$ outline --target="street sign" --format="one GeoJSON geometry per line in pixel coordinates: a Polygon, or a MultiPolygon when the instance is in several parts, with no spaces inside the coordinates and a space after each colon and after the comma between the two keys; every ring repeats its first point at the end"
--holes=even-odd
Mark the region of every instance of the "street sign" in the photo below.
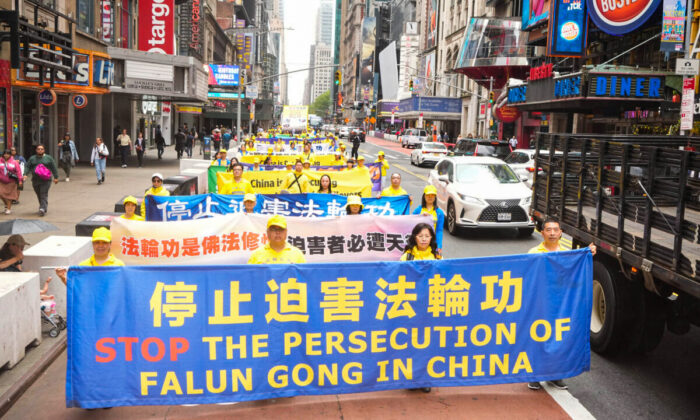
{"type": "Polygon", "coordinates": [[[685,77],[683,81],[683,91],[680,114],[681,113],[680,130],[691,130],[693,127],[694,100],[695,84],[695,77],[685,77]]]}
{"type": "Polygon", "coordinates": [[[695,59],[676,58],[676,66],[675,73],[679,75],[692,76],[698,75],[700,71],[700,60],[695,59]]]}
{"type": "Polygon", "coordinates": [[[258,86],[256,85],[247,85],[246,88],[245,95],[250,99],[257,99],[258,97],[258,86]]]}

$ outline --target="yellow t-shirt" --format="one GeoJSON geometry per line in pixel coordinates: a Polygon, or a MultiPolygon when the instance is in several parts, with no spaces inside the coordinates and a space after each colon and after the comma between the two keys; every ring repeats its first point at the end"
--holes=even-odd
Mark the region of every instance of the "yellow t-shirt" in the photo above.
{"type": "Polygon", "coordinates": [[[313,152],[305,153],[307,152],[302,152],[302,161],[308,160],[309,162],[313,163],[314,159],[314,155],[313,152]]]}
{"type": "Polygon", "coordinates": [[[80,266],[126,266],[121,260],[117,259],[114,255],[110,253],[108,259],[104,263],[100,264],[95,260],[94,254],[88,259],[83,261],[78,264],[80,266]]]}
{"type": "Polygon", "coordinates": [[[377,159],[373,162],[378,163],[382,163],[381,172],[381,176],[386,176],[386,172],[390,167],[390,166],[387,160],[385,158],[382,162],[381,160],[377,159]]]}
{"type": "Polygon", "coordinates": [[[401,187],[397,188],[399,189],[395,189],[391,186],[384,189],[381,194],[383,196],[396,196],[409,195],[407,191],[406,191],[401,187]]]}
{"type": "Polygon", "coordinates": [[[170,196],[170,192],[162,186],[157,188],[157,189],[152,187],[148,189],[145,193],[144,200],[142,201],[141,208],[141,214],[144,215],[146,214],[145,203],[146,201],[145,196],[149,195],[164,196],[170,196]]]}
{"type": "Polygon", "coordinates": [[[285,248],[282,251],[278,252],[272,249],[268,243],[262,248],[260,248],[253,252],[248,260],[248,264],[294,264],[305,263],[306,261],[304,254],[297,248],[286,242],[285,248]]]}
{"type": "Polygon", "coordinates": [[[300,176],[296,171],[287,175],[282,189],[288,190],[291,193],[309,193],[309,182],[307,177],[302,173],[300,176]],[[296,182],[294,181],[298,175],[298,181],[296,182]]]}
{"type": "Polygon", "coordinates": [[[219,190],[219,194],[241,194],[252,193],[254,192],[251,184],[249,180],[241,178],[240,182],[236,182],[235,179],[228,183],[222,186],[221,190],[219,190]]]}
{"type": "MultiPolygon", "coordinates": [[[[550,252],[544,245],[544,241],[537,246],[532,248],[527,252],[530,253],[545,253],[550,252]]],[[[561,245],[558,245],[558,249],[555,251],[563,251],[565,250],[561,248],[561,245]]]]}
{"type": "Polygon", "coordinates": [[[434,224],[434,229],[438,228],[437,227],[437,214],[434,208],[430,210],[426,210],[426,209],[421,207],[421,214],[425,213],[430,215],[432,217],[434,224]]]}
{"type": "Polygon", "coordinates": [[[413,260],[436,260],[435,256],[432,252],[432,248],[430,247],[423,251],[418,250],[417,247],[413,247],[412,249],[404,253],[401,257],[400,261],[407,261],[408,255],[411,254],[414,256],[413,260]]]}
{"type": "Polygon", "coordinates": [[[130,218],[125,216],[127,215],[126,214],[122,214],[120,217],[120,218],[128,220],[145,221],[145,218],[142,216],[135,214],[130,218]]]}

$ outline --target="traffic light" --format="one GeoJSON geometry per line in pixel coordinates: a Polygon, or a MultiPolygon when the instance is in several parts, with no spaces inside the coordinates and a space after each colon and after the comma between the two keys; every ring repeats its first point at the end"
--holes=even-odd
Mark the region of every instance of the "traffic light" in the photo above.
{"type": "Polygon", "coordinates": [[[341,81],[341,72],[340,70],[336,70],[335,73],[335,86],[340,85],[341,81]]]}
{"type": "Polygon", "coordinates": [[[413,92],[414,88],[413,80],[409,80],[409,91],[413,92]]]}
{"type": "Polygon", "coordinates": [[[489,93],[489,103],[492,104],[494,103],[494,92],[492,91],[490,92],[489,93]]]}

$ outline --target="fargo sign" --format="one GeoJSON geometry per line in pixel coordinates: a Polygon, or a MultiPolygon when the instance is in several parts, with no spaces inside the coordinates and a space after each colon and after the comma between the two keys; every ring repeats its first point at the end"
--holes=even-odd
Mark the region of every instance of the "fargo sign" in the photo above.
{"type": "Polygon", "coordinates": [[[597,27],[608,34],[619,35],[633,31],[645,23],[656,10],[661,2],[661,0],[587,0],[589,15],[597,27]]]}
{"type": "Polygon", "coordinates": [[[144,51],[171,55],[175,54],[174,47],[174,0],[139,0],[139,37],[138,44],[139,50],[144,51]]]}

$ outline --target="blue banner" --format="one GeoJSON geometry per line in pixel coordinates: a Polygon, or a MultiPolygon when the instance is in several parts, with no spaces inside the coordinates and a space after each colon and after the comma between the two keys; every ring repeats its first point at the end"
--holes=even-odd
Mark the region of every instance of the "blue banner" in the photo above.
{"type": "Polygon", "coordinates": [[[590,369],[589,326],[590,322],[592,263],[589,250],[437,261],[240,266],[199,266],[71,267],[68,273],[68,353],[66,383],[66,406],[90,408],[134,405],[202,404],[309,395],[351,393],[423,387],[481,385],[561,379],[577,375],[590,369]]]}
{"type": "Polygon", "coordinates": [[[585,8],[586,4],[585,0],[552,0],[551,5],[551,21],[548,28],[547,51],[547,56],[578,57],[585,55],[587,37],[588,19],[585,8]]]}
{"type": "MultiPolygon", "coordinates": [[[[191,196],[146,196],[146,221],[167,221],[190,220],[210,217],[218,215],[243,212],[243,195],[200,194],[191,196]]],[[[310,193],[306,194],[257,195],[255,212],[263,214],[280,214],[288,216],[313,217],[342,216],[346,214],[345,208],[347,200],[346,196],[331,194],[310,193]]],[[[397,215],[408,215],[410,210],[410,196],[395,196],[397,197],[361,198],[364,206],[362,213],[386,216],[397,215]]]]}

